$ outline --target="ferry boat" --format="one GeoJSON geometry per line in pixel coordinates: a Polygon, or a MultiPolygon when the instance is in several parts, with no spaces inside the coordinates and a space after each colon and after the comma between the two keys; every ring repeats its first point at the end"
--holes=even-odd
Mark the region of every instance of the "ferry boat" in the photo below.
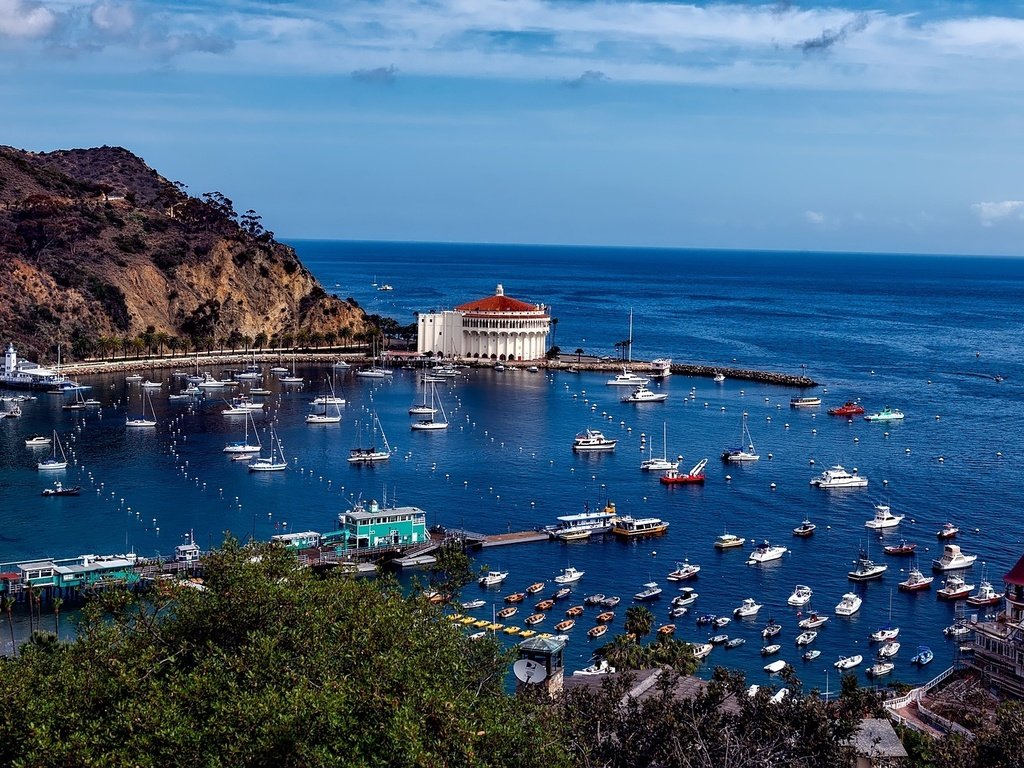
{"type": "Polygon", "coordinates": [[[801,397],[792,397],[790,401],[790,407],[793,408],[816,407],[821,405],[821,398],[814,396],[803,396],[801,397]]]}
{"type": "Polygon", "coordinates": [[[863,414],[866,410],[859,404],[852,401],[847,401],[844,405],[831,408],[826,412],[830,415],[837,416],[851,416],[863,414]]]}
{"type": "Polygon", "coordinates": [[[954,601],[966,598],[974,588],[975,584],[967,584],[963,578],[957,574],[950,574],[944,581],[942,587],[936,590],[936,594],[939,599],[954,601]]]}
{"type": "Polygon", "coordinates": [[[621,399],[622,403],[636,403],[663,402],[668,399],[668,394],[657,392],[647,389],[645,385],[641,385],[635,389],[632,393],[621,399]]]}
{"type": "Polygon", "coordinates": [[[613,534],[625,537],[631,537],[663,534],[668,530],[669,522],[656,518],[633,518],[629,516],[624,516],[619,518],[614,522],[611,530],[613,534]]]}
{"type": "Polygon", "coordinates": [[[856,593],[850,592],[844,594],[839,604],[836,605],[835,612],[837,615],[848,616],[852,615],[861,609],[862,599],[856,593]]]}
{"type": "Polygon", "coordinates": [[[853,473],[848,472],[840,465],[836,465],[824,471],[818,476],[810,480],[810,485],[822,488],[845,488],[866,487],[868,484],[868,479],[857,474],[856,468],[853,473]]]}
{"type": "Polygon", "coordinates": [[[771,545],[769,541],[764,540],[751,554],[747,562],[749,564],[761,564],[779,559],[789,550],[785,547],[771,545]]]}
{"type": "Polygon", "coordinates": [[[746,539],[726,532],[717,537],[714,543],[715,548],[722,549],[741,547],[745,544],[746,539]]]}
{"type": "Polygon", "coordinates": [[[909,543],[902,539],[897,545],[889,545],[884,547],[885,555],[904,556],[913,555],[916,549],[917,545],[916,543],[909,543]]]}
{"type": "Polygon", "coordinates": [[[805,518],[805,519],[800,525],[793,529],[793,535],[800,537],[810,537],[816,529],[816,525],[805,518]]]}
{"type": "Polygon", "coordinates": [[[924,575],[922,571],[915,567],[910,570],[908,574],[908,578],[898,584],[898,588],[902,591],[918,591],[928,589],[934,580],[934,577],[924,575]]]}
{"type": "Polygon", "coordinates": [[[933,560],[933,570],[941,572],[944,571],[962,569],[970,567],[977,559],[978,555],[967,555],[963,553],[958,545],[948,544],[944,546],[943,555],[938,559],[933,560]]]}
{"type": "Polygon", "coordinates": [[[614,502],[609,501],[602,510],[591,512],[586,507],[583,513],[561,516],[557,517],[558,524],[547,529],[550,535],[563,539],[567,536],[574,538],[573,534],[582,533],[589,535],[593,533],[605,533],[611,530],[612,526],[618,515],[614,502]]]}
{"type": "Polygon", "coordinates": [[[886,407],[883,410],[874,414],[865,415],[864,419],[871,422],[878,421],[882,422],[887,421],[896,421],[904,419],[904,414],[899,410],[886,407]]]}
{"type": "Polygon", "coordinates": [[[583,432],[576,435],[573,441],[572,448],[574,452],[582,452],[609,451],[614,450],[617,443],[617,439],[606,438],[601,431],[588,428],[583,432]]]}
{"type": "Polygon", "coordinates": [[[865,527],[871,529],[879,530],[894,527],[900,524],[906,515],[896,515],[892,514],[889,504],[874,504],[875,514],[873,518],[865,522],[865,527]]]}
{"type": "Polygon", "coordinates": [[[855,562],[855,566],[854,570],[848,572],[848,579],[855,581],[865,581],[880,578],[887,569],[889,565],[876,563],[869,558],[868,554],[865,550],[861,550],[858,558],[855,562]]]}
{"type": "Polygon", "coordinates": [[[798,584],[795,587],[793,592],[787,600],[788,605],[796,607],[801,607],[807,604],[811,599],[813,592],[809,586],[798,584]]]}
{"type": "Polygon", "coordinates": [[[943,540],[953,539],[959,532],[959,528],[951,522],[946,522],[943,527],[936,534],[938,539],[943,540]]]}
{"type": "Polygon", "coordinates": [[[682,474],[675,468],[668,469],[661,477],[660,482],[667,485],[682,484],[701,484],[705,482],[705,476],[704,472],[707,462],[707,457],[699,461],[688,473],[682,474]]]}
{"type": "Polygon", "coordinates": [[[701,565],[690,564],[687,559],[682,563],[677,563],[677,568],[665,577],[670,581],[684,581],[697,576],[701,569],[701,565]]]}
{"type": "Polygon", "coordinates": [[[650,581],[652,582],[645,583],[640,591],[634,595],[634,599],[641,602],[655,600],[662,594],[663,590],[656,582],[650,581]]]}

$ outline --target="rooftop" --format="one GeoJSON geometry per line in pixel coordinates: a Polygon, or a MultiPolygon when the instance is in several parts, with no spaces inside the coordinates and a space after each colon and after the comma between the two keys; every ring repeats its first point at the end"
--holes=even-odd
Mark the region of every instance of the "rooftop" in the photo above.
{"type": "Polygon", "coordinates": [[[888,719],[880,718],[866,718],[859,724],[857,732],[850,740],[850,746],[854,748],[858,755],[873,758],[904,758],[909,756],[907,752],[888,719]]]}
{"type": "Polygon", "coordinates": [[[1024,555],[1018,561],[1004,577],[1004,582],[1019,586],[1024,586],[1024,555]]]}
{"type": "Polygon", "coordinates": [[[457,311],[468,312],[534,312],[543,311],[543,307],[505,296],[503,287],[500,283],[496,289],[495,295],[463,304],[456,307],[457,311]]]}

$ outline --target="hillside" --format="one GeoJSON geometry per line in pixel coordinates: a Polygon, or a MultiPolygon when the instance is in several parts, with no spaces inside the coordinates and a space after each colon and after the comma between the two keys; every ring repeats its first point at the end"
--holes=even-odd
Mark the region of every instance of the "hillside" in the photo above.
{"type": "Polygon", "coordinates": [[[307,335],[329,341],[359,339],[370,330],[363,311],[326,293],[289,247],[277,242],[253,211],[238,216],[229,199],[215,192],[193,197],[180,185],[170,182],[126,149],[111,147],[35,153],[0,146],[0,298],[0,343],[12,339],[27,357],[52,359],[59,339],[67,356],[117,351],[143,339],[182,348],[224,343],[267,345],[277,339],[307,335]]]}

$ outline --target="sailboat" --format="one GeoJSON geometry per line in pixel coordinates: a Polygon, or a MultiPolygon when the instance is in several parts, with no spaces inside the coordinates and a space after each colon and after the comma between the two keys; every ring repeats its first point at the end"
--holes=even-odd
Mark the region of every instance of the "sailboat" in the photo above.
{"type": "Polygon", "coordinates": [[[63,470],[67,468],[68,462],[62,445],[55,429],[53,432],[53,450],[50,456],[43,460],[37,463],[37,470],[43,471],[48,470],[63,470]],[[60,458],[56,457],[59,449],[60,458]]]}
{"type": "Polygon", "coordinates": [[[627,342],[627,361],[621,373],[605,383],[610,386],[629,386],[635,388],[645,385],[651,380],[649,378],[640,376],[631,371],[630,366],[631,362],[633,319],[633,312],[630,308],[629,319],[629,336],[627,342]]]}
{"type": "Polygon", "coordinates": [[[649,451],[649,458],[641,462],[640,469],[644,471],[663,471],[673,469],[678,469],[678,461],[672,462],[667,459],[667,422],[663,422],[663,456],[660,458],[654,458],[649,451]]]}
{"type": "Polygon", "coordinates": [[[891,641],[898,637],[901,629],[892,625],[892,602],[893,592],[890,588],[890,594],[888,620],[886,625],[870,635],[871,641],[882,643],[891,641]]]}
{"type": "Polygon", "coordinates": [[[377,415],[374,412],[373,419],[373,431],[375,435],[379,428],[385,449],[381,450],[371,443],[370,447],[355,447],[350,450],[350,454],[347,460],[350,463],[370,463],[389,460],[393,452],[389,444],[385,433],[377,415]]]}
{"type": "Polygon", "coordinates": [[[312,402],[313,405],[344,405],[346,402],[345,397],[337,396],[334,387],[334,374],[330,377],[325,379],[330,387],[331,395],[318,395],[312,402]]]}
{"type": "Polygon", "coordinates": [[[75,400],[71,402],[67,402],[61,405],[63,410],[82,410],[86,409],[87,405],[81,390],[79,389],[74,389],[75,396],[75,400]]]}
{"type": "Polygon", "coordinates": [[[428,418],[419,420],[410,425],[412,430],[438,430],[447,429],[449,425],[443,405],[436,395],[436,385],[431,382],[431,406],[437,405],[441,413],[442,420],[436,420],[433,413],[428,416],[428,418]]]}
{"type": "Polygon", "coordinates": [[[279,382],[286,384],[299,384],[304,382],[303,377],[297,377],[295,368],[296,358],[296,352],[293,350],[291,371],[289,375],[284,375],[279,377],[279,382]]]}
{"type": "Polygon", "coordinates": [[[271,425],[271,451],[269,457],[259,457],[249,463],[248,467],[250,472],[258,472],[281,471],[287,468],[288,464],[284,456],[283,449],[277,435],[271,425]]]}
{"type": "Polygon", "coordinates": [[[741,443],[739,448],[731,449],[726,449],[722,454],[722,460],[729,462],[749,462],[759,460],[760,456],[756,454],[752,438],[747,425],[747,417],[745,413],[742,420],[741,443]]]}
{"type": "Polygon", "coordinates": [[[428,389],[424,386],[423,391],[423,399],[421,404],[415,404],[408,409],[408,413],[411,415],[428,415],[432,416],[437,411],[427,400],[428,389]]]}
{"type": "Polygon", "coordinates": [[[156,427],[157,423],[155,419],[152,402],[147,390],[143,390],[142,397],[142,415],[137,418],[126,417],[126,427],[133,428],[143,428],[156,427]],[[148,401],[151,418],[147,418],[146,407],[148,401]]]}
{"type": "Polygon", "coordinates": [[[339,423],[341,419],[340,403],[345,403],[344,399],[336,397],[333,384],[329,378],[328,383],[330,386],[331,395],[318,398],[314,400],[314,404],[322,400],[324,412],[307,414],[304,421],[308,424],[316,424],[339,423]],[[331,412],[332,407],[334,412],[331,412]]]}
{"type": "Polygon", "coordinates": [[[377,365],[376,343],[374,346],[372,364],[370,368],[360,369],[356,371],[355,376],[361,378],[382,379],[392,376],[392,371],[377,365]]]}
{"type": "Polygon", "coordinates": [[[247,412],[245,422],[245,437],[243,441],[237,441],[226,445],[223,450],[224,453],[245,455],[258,454],[262,448],[252,415],[252,412],[247,412]],[[251,421],[253,424],[253,433],[256,439],[255,445],[249,444],[249,425],[251,421]]]}

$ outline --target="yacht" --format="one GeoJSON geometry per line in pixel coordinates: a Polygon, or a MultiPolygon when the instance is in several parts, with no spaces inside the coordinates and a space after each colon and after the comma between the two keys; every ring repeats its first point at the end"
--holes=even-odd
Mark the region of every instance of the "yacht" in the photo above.
{"type": "Polygon", "coordinates": [[[771,545],[769,541],[765,540],[756,547],[747,561],[747,564],[761,564],[779,559],[789,550],[785,547],[771,545]]]}
{"type": "Polygon", "coordinates": [[[495,586],[500,584],[505,581],[509,574],[507,571],[498,571],[492,570],[487,573],[479,577],[477,581],[480,586],[485,587],[495,586]]]}
{"type": "Polygon", "coordinates": [[[621,402],[626,403],[664,402],[668,397],[668,393],[660,393],[647,389],[645,385],[641,385],[634,390],[630,395],[622,398],[621,402]]]}
{"type": "Polygon", "coordinates": [[[848,578],[855,581],[863,581],[872,580],[880,577],[887,569],[889,565],[876,563],[869,558],[868,554],[865,550],[861,550],[858,558],[855,562],[855,566],[854,570],[848,572],[848,578]]]}
{"type": "Polygon", "coordinates": [[[26,447],[48,446],[51,445],[52,438],[41,435],[33,435],[25,438],[25,443],[26,447]]]}
{"type": "Polygon", "coordinates": [[[753,598],[746,598],[739,607],[735,608],[733,612],[735,617],[740,618],[748,618],[756,615],[762,607],[762,605],[757,603],[753,598]]]}
{"type": "MultiPolygon", "coordinates": [[[[373,418],[373,437],[368,446],[362,445],[360,440],[360,445],[351,448],[347,461],[352,464],[371,464],[389,460],[394,452],[388,441],[387,436],[375,412],[373,418]],[[379,429],[384,448],[377,447],[375,437],[379,429]]],[[[361,428],[359,432],[361,439],[361,428]]]]}
{"type": "Polygon", "coordinates": [[[53,448],[51,455],[37,463],[37,471],[50,471],[63,470],[67,469],[68,463],[62,444],[55,429],[54,429],[52,438],[53,448]],[[60,455],[58,458],[58,450],[60,455]]]}
{"type": "Polygon", "coordinates": [[[804,397],[792,397],[790,401],[790,406],[793,408],[816,407],[821,405],[821,398],[813,396],[806,396],[804,397]]]}
{"type": "Polygon", "coordinates": [[[256,402],[252,400],[246,395],[243,394],[233,398],[228,404],[228,407],[221,411],[222,415],[244,415],[249,412],[263,412],[265,405],[263,402],[256,402]]]}
{"type": "Polygon", "coordinates": [[[899,410],[886,407],[881,411],[874,414],[865,415],[864,418],[867,421],[896,421],[904,419],[904,414],[899,410]]]}
{"type": "Polygon", "coordinates": [[[861,664],[863,660],[863,656],[858,654],[849,657],[841,656],[838,661],[833,664],[837,669],[844,670],[850,669],[861,664]]]}
{"type": "Polygon", "coordinates": [[[609,451],[614,449],[618,441],[615,439],[606,438],[602,432],[588,428],[584,432],[577,434],[573,441],[572,447],[573,451],[578,452],[609,451]]]}
{"type": "Polygon", "coordinates": [[[282,446],[278,437],[271,425],[271,451],[268,457],[259,456],[248,464],[248,468],[249,472],[265,472],[282,471],[287,469],[288,463],[285,458],[282,446]]]}
{"type": "Polygon", "coordinates": [[[670,468],[660,477],[660,482],[667,485],[686,484],[703,484],[705,481],[705,475],[704,470],[707,463],[707,458],[703,458],[686,473],[680,473],[677,468],[670,468]]]}
{"type": "Polygon", "coordinates": [[[865,527],[876,530],[894,527],[901,523],[906,515],[896,515],[892,514],[889,504],[874,504],[875,513],[874,518],[865,522],[865,527]]]}
{"type": "Polygon", "coordinates": [[[866,487],[868,484],[868,479],[857,474],[856,468],[853,473],[848,472],[840,465],[836,465],[824,471],[818,476],[810,480],[810,485],[816,486],[820,488],[845,488],[866,487]]]}
{"type": "Polygon", "coordinates": [[[854,593],[850,592],[844,594],[840,602],[835,609],[836,615],[850,616],[860,610],[862,603],[862,599],[854,593]]]}
{"type": "Polygon", "coordinates": [[[565,568],[559,576],[554,577],[554,581],[559,584],[563,585],[576,584],[586,572],[580,571],[573,567],[570,566],[565,568]]]}
{"type": "Polygon", "coordinates": [[[797,607],[801,607],[807,604],[811,599],[813,592],[809,586],[797,584],[793,592],[787,600],[788,605],[797,607]]]}
{"type": "Polygon", "coordinates": [[[690,564],[687,560],[682,563],[677,563],[676,569],[669,574],[666,578],[671,581],[683,581],[695,577],[701,570],[701,565],[690,564]]]}
{"type": "Polygon", "coordinates": [[[913,555],[916,549],[917,545],[916,543],[909,543],[902,539],[901,539],[899,543],[894,545],[888,545],[884,547],[885,554],[897,556],[902,556],[913,555]]]}
{"type": "Polygon", "coordinates": [[[633,372],[629,368],[624,367],[621,373],[612,378],[605,383],[610,386],[628,386],[634,388],[642,387],[649,383],[650,379],[639,375],[633,372]]]}
{"type": "Polygon", "coordinates": [[[948,544],[944,546],[943,555],[938,559],[933,560],[933,571],[946,571],[966,568],[972,566],[978,556],[962,554],[960,546],[952,544],[948,544]]]}
{"type": "Polygon", "coordinates": [[[746,539],[726,532],[717,537],[714,544],[715,548],[722,549],[741,547],[745,544],[746,539]]]}
{"type": "Polygon", "coordinates": [[[247,413],[245,421],[245,439],[242,441],[236,441],[225,445],[222,452],[230,454],[248,455],[260,453],[262,447],[251,413],[247,413]],[[249,443],[249,428],[251,422],[255,438],[255,445],[249,443]]]}
{"type": "Polygon", "coordinates": [[[613,534],[625,537],[632,537],[663,534],[668,530],[669,522],[656,518],[634,518],[630,516],[624,516],[618,518],[613,524],[611,530],[613,534]]]}
{"type": "Polygon", "coordinates": [[[559,525],[547,528],[550,535],[561,538],[566,534],[570,535],[578,532],[595,533],[605,533],[611,530],[612,525],[618,516],[614,502],[609,501],[603,510],[592,512],[585,508],[583,513],[561,516],[557,518],[559,525]]]}
{"type": "Polygon", "coordinates": [[[976,585],[967,583],[959,574],[951,574],[943,581],[943,586],[936,591],[937,597],[941,599],[953,601],[967,598],[976,585]]]}
{"type": "Polygon", "coordinates": [[[898,586],[901,591],[916,591],[928,589],[934,580],[934,577],[925,576],[916,566],[909,571],[907,579],[899,583],[898,586]]]}
{"type": "Polygon", "coordinates": [[[811,643],[816,639],[818,635],[817,631],[811,630],[806,630],[797,636],[795,641],[798,646],[805,646],[811,643]]]}
{"type": "Polygon", "coordinates": [[[634,599],[641,602],[654,600],[662,594],[663,590],[659,587],[657,583],[652,581],[644,584],[642,590],[634,595],[634,599]]]}
{"type": "Polygon", "coordinates": [[[410,429],[420,431],[443,430],[449,428],[449,422],[441,401],[436,392],[436,385],[431,383],[431,406],[440,410],[441,414],[441,419],[436,419],[434,414],[428,414],[426,418],[418,420],[410,425],[410,429]]]}

